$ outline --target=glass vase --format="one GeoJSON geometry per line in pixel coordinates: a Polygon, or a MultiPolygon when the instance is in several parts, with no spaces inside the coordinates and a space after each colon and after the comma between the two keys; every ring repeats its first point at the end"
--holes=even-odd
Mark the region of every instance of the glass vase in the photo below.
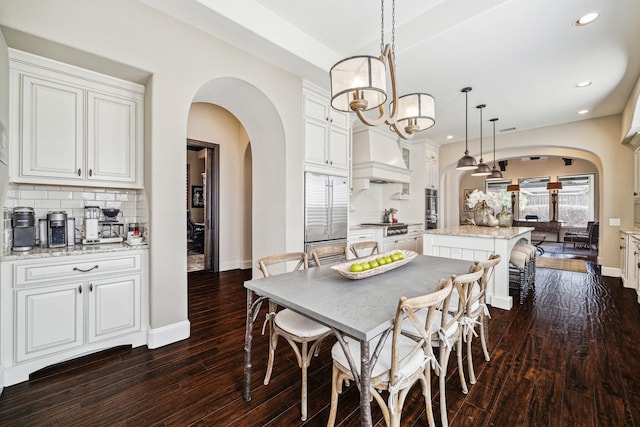
{"type": "Polygon", "coordinates": [[[474,209],[474,220],[476,225],[483,226],[489,226],[489,216],[495,213],[494,209],[489,206],[486,201],[482,201],[477,203],[474,209]]]}
{"type": "Polygon", "coordinates": [[[508,227],[512,226],[513,220],[513,215],[507,209],[504,205],[501,212],[497,214],[497,218],[499,222],[499,226],[502,227],[508,227]]]}

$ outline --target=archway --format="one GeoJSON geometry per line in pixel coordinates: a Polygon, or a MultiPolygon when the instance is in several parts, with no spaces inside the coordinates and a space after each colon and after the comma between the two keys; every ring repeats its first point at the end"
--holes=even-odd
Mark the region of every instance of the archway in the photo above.
{"type": "Polygon", "coordinates": [[[282,207],[286,205],[284,161],[285,157],[285,139],[284,130],[278,113],[271,101],[256,87],[240,79],[226,77],[209,81],[200,88],[194,97],[193,102],[203,102],[218,105],[226,109],[236,117],[245,129],[251,142],[252,166],[252,233],[251,240],[253,260],[270,253],[285,252],[285,221],[282,221],[282,207]]]}

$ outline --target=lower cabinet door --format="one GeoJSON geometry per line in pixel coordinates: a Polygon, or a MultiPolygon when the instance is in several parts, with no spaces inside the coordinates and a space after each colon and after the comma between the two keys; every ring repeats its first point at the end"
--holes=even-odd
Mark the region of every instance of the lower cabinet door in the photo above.
{"type": "Polygon", "coordinates": [[[139,274],[104,279],[89,281],[88,342],[94,342],[135,331],[140,330],[140,305],[141,279],[139,274]]]}
{"type": "Polygon", "coordinates": [[[43,288],[16,290],[16,361],[22,361],[73,348],[82,345],[84,340],[83,333],[84,318],[83,313],[84,306],[83,302],[85,286],[82,282],[50,286],[43,288]]]}

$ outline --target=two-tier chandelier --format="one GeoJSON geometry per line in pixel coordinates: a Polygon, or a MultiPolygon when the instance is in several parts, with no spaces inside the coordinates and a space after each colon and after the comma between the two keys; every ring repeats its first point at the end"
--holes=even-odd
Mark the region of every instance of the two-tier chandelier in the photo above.
{"type": "Polygon", "coordinates": [[[384,0],[381,0],[381,57],[365,56],[356,56],[344,59],[335,64],[330,70],[331,88],[331,106],[337,110],[347,112],[353,111],[363,123],[369,126],[377,126],[386,123],[401,139],[411,139],[415,133],[426,130],[435,124],[435,105],[434,98],[428,93],[411,93],[399,97],[397,93],[396,70],[394,61],[395,57],[395,0],[392,1],[392,45],[384,44],[384,0]],[[388,108],[385,104],[387,100],[387,78],[386,67],[387,63],[389,68],[389,76],[391,84],[391,101],[388,108]],[[365,116],[364,112],[376,108],[379,112],[378,118],[372,118],[365,116]]]}

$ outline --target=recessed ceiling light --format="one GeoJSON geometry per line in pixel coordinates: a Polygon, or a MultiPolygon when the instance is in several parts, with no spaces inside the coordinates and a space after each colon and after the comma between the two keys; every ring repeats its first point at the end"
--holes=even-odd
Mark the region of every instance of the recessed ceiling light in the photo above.
{"type": "Polygon", "coordinates": [[[588,109],[584,109],[577,112],[577,113],[581,115],[587,114],[589,111],[588,109]]]}
{"type": "Polygon", "coordinates": [[[577,88],[583,88],[591,85],[593,83],[590,81],[585,81],[578,83],[574,86],[577,88]]]}
{"type": "Polygon", "coordinates": [[[453,135],[448,135],[447,134],[446,139],[453,139],[453,135]]]}
{"type": "Polygon", "coordinates": [[[596,12],[592,12],[584,15],[578,19],[575,23],[576,26],[583,26],[591,23],[596,20],[599,16],[600,15],[596,12]]]}

